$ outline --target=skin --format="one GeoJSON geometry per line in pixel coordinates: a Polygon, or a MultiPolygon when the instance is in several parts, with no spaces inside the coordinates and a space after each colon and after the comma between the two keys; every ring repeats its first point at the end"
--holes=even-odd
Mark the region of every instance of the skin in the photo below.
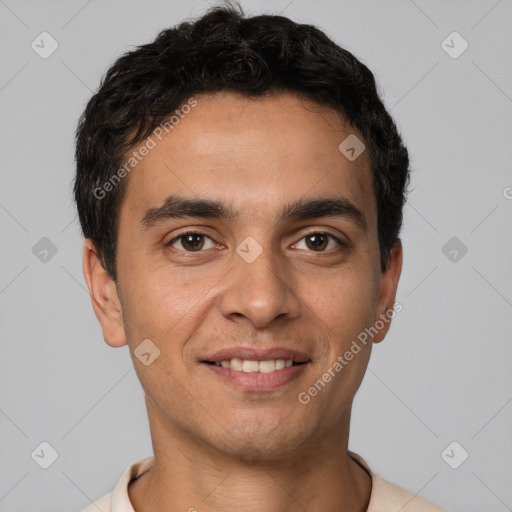
{"type": "MultiPolygon", "coordinates": [[[[369,343],[305,406],[296,397],[310,388],[363,331],[393,307],[402,265],[402,248],[400,242],[392,249],[387,272],[380,273],[376,202],[367,152],[350,162],[337,148],[350,132],[363,137],[333,110],[303,100],[291,93],[277,93],[253,100],[226,91],[215,95],[196,95],[197,105],[137,166],[128,177],[126,196],[121,206],[117,256],[118,287],[103,268],[93,243],[87,238],[84,245],[84,274],[106,343],[114,348],[128,344],[137,375],[144,390],[155,457],[155,467],[129,486],[129,496],[136,511],[168,510],[289,512],[321,510],[326,512],[365,511],[371,494],[371,477],[347,454],[352,401],[367,368],[373,342],[369,343]],[[274,392],[242,392],[209,371],[200,361],[217,350],[241,345],[262,348],[281,346],[306,352],[312,359],[300,376],[274,392]],[[169,194],[230,201],[241,216],[233,221],[188,218],[168,220],[145,232],[139,226],[145,210],[160,206],[169,194]],[[333,191],[341,193],[365,213],[367,231],[347,217],[322,217],[311,220],[277,223],[275,217],[283,205],[295,200],[332,195],[333,191]],[[203,250],[195,252],[180,239],[170,248],[164,244],[185,232],[185,228],[206,233],[203,250]],[[132,354],[142,340],[150,338],[158,347],[161,355],[147,367],[132,354]],[[235,250],[248,235],[254,238],[264,250],[256,260],[247,264],[235,250]],[[310,232],[327,233],[349,243],[345,249],[330,238],[328,246],[318,249],[307,243],[310,232]]],[[[382,342],[391,324],[387,322],[371,341],[382,342]]]]}

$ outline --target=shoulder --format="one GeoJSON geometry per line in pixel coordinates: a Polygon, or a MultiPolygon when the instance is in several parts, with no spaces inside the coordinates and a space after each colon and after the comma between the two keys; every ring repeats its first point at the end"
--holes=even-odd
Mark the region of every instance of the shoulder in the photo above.
{"type": "Polygon", "coordinates": [[[142,475],[144,472],[148,471],[153,467],[154,461],[154,456],[150,456],[133,463],[126,467],[112,492],[101,497],[93,502],[79,512],[134,512],[128,493],[128,487],[130,482],[142,475]]]}
{"type": "Polygon", "coordinates": [[[422,497],[396,484],[386,481],[378,475],[372,473],[373,490],[372,491],[370,506],[368,512],[400,511],[403,512],[446,512],[445,510],[422,497]]]}
{"type": "Polygon", "coordinates": [[[353,452],[349,452],[350,456],[366,470],[370,474],[372,481],[372,488],[369,505],[367,511],[368,512],[447,512],[439,507],[422,497],[398,485],[388,481],[372,471],[366,461],[359,455],[353,452]]]}

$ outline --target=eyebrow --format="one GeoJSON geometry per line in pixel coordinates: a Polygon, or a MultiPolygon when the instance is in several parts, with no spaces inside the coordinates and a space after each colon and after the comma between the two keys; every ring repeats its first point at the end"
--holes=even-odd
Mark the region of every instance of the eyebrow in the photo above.
{"type": "MultiPolygon", "coordinates": [[[[170,219],[193,217],[209,219],[218,219],[224,221],[234,221],[239,215],[231,204],[207,199],[195,199],[172,195],[166,198],[162,206],[146,210],[140,222],[140,226],[143,231],[149,230],[159,224],[170,219]]],[[[335,217],[346,218],[358,225],[363,231],[367,230],[366,219],[362,211],[347,198],[341,195],[304,199],[300,199],[284,206],[275,220],[280,221],[289,221],[306,220],[324,217],[335,217]]]]}

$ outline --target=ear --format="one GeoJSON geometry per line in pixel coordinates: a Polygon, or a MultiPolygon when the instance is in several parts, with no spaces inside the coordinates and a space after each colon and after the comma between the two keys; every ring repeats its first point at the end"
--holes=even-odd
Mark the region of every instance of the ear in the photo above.
{"type": "Polygon", "coordinates": [[[377,327],[383,325],[378,331],[373,338],[373,342],[376,343],[383,341],[391,325],[391,319],[394,315],[393,311],[401,311],[401,306],[394,308],[395,302],[396,292],[402,268],[403,254],[401,241],[399,240],[393,247],[390,252],[387,269],[381,276],[381,282],[379,296],[377,303],[375,323],[377,327]]]}
{"type": "Polygon", "coordinates": [[[96,315],[101,325],[105,342],[112,347],[120,347],[127,344],[123,322],[121,305],[114,280],[110,276],[103,266],[97,251],[91,239],[86,238],[84,243],[83,262],[83,270],[85,279],[88,287],[93,308],[96,315]]]}

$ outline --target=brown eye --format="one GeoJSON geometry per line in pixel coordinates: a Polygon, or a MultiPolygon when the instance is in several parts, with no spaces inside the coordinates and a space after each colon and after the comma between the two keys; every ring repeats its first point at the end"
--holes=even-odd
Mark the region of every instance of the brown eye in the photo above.
{"type": "Polygon", "coordinates": [[[313,249],[316,250],[323,250],[328,244],[328,239],[326,235],[324,234],[313,234],[306,237],[305,237],[307,242],[306,243],[308,247],[313,249]]]}
{"type": "MultiPolygon", "coordinates": [[[[327,233],[318,232],[314,232],[305,236],[302,240],[306,240],[306,248],[315,252],[326,252],[325,250],[329,245],[330,241],[334,241],[336,243],[333,245],[344,246],[346,245],[336,237],[327,233]]],[[[330,247],[329,250],[335,248],[337,247],[330,247]]]]}
{"type": "MultiPolygon", "coordinates": [[[[166,244],[166,246],[173,246],[178,240],[182,248],[174,247],[179,250],[183,250],[187,252],[200,252],[205,246],[205,239],[208,239],[213,242],[210,237],[201,233],[189,232],[181,235],[175,238],[166,244]]],[[[215,245],[212,242],[212,247],[215,245]]]]}

